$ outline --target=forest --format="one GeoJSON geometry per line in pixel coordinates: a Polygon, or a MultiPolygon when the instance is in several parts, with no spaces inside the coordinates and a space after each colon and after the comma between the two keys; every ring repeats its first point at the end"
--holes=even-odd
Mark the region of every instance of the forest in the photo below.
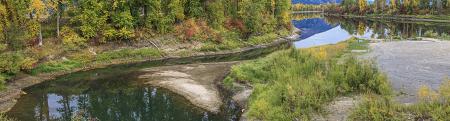
{"type": "MultiPolygon", "coordinates": [[[[204,49],[202,50],[229,49],[244,47],[243,43],[257,43],[259,38],[269,35],[273,38],[284,33],[290,29],[290,18],[291,0],[286,0],[0,0],[0,58],[0,85],[4,84],[6,80],[13,78],[17,73],[22,72],[30,73],[34,69],[46,64],[52,66],[41,69],[48,73],[48,68],[55,70],[61,69],[66,70],[71,69],[90,61],[103,60],[99,57],[78,59],[84,62],[73,62],[77,57],[69,58],[64,62],[50,57],[57,55],[63,55],[69,53],[80,53],[90,47],[120,43],[131,43],[168,36],[182,43],[196,42],[205,43],[205,47],[211,47],[214,49],[204,49]],[[217,48],[216,45],[224,45],[217,48]],[[67,64],[72,65],[66,68],[67,64]]],[[[116,56],[121,54],[104,54],[106,59],[121,58],[107,56],[116,56]]]]}

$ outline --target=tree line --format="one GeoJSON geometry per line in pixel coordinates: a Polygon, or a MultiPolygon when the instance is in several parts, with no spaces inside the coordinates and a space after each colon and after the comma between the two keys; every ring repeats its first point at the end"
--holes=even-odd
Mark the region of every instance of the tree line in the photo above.
{"type": "Polygon", "coordinates": [[[338,5],[329,5],[328,12],[337,13],[360,14],[412,14],[417,15],[417,14],[421,15],[430,14],[445,14],[449,13],[450,9],[450,0],[375,0],[370,3],[366,0],[344,0],[338,5]]]}
{"type": "Polygon", "coordinates": [[[281,29],[287,29],[290,23],[290,0],[0,0],[0,42],[3,46],[24,45],[24,43],[35,45],[42,45],[44,37],[51,38],[66,38],[68,42],[77,43],[87,41],[98,41],[105,42],[115,40],[131,40],[135,37],[137,32],[145,31],[154,34],[167,34],[174,33],[176,25],[181,25],[188,20],[199,21],[204,21],[207,27],[214,30],[227,31],[237,31],[244,36],[258,35],[281,29]],[[43,25],[56,24],[54,32],[47,35],[55,35],[53,36],[46,36],[43,25]]]}

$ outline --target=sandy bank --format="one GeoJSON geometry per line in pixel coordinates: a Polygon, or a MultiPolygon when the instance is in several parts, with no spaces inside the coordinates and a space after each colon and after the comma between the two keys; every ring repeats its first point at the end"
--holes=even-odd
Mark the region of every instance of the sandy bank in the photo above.
{"type": "Polygon", "coordinates": [[[226,75],[232,65],[239,63],[237,62],[223,62],[221,63],[215,63],[197,64],[183,65],[167,66],[142,69],[143,74],[139,76],[139,79],[143,81],[147,84],[161,87],[166,88],[176,93],[181,95],[189,100],[193,104],[204,109],[214,113],[220,112],[220,108],[223,103],[217,85],[226,75]]]}

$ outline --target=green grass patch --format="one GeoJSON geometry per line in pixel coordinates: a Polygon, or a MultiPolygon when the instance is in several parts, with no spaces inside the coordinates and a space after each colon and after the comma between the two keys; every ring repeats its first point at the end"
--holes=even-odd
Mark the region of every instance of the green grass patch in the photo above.
{"type": "Polygon", "coordinates": [[[79,61],[73,60],[65,60],[63,61],[50,61],[39,65],[35,68],[31,70],[31,74],[33,74],[48,73],[60,71],[65,71],[81,67],[85,64],[79,61]]]}
{"type": "Polygon", "coordinates": [[[230,83],[238,81],[253,84],[254,90],[249,102],[248,118],[255,120],[312,120],[311,114],[315,112],[321,112],[323,106],[331,101],[336,97],[342,95],[346,95],[354,93],[369,92],[377,94],[390,94],[390,88],[386,79],[381,73],[368,62],[361,62],[352,57],[345,59],[344,63],[337,63],[341,56],[349,49],[349,43],[343,42],[338,44],[306,49],[294,49],[277,52],[268,56],[268,57],[249,62],[233,67],[229,76],[223,82],[229,89],[230,83]]]}
{"type": "Polygon", "coordinates": [[[162,54],[159,50],[152,48],[143,48],[139,49],[124,49],[116,51],[106,52],[97,55],[97,56],[95,60],[101,62],[105,62],[111,61],[115,59],[142,59],[152,57],[161,57],[162,55],[162,54]]]}
{"type": "Polygon", "coordinates": [[[369,41],[368,40],[353,38],[349,40],[348,39],[349,45],[349,49],[352,50],[367,50],[369,49],[368,46],[369,41]]]}

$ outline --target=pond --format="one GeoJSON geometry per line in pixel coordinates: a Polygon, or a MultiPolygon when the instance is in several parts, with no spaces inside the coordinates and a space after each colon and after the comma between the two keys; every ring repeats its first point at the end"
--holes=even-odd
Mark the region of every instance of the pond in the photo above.
{"type": "Polygon", "coordinates": [[[450,24],[446,23],[420,22],[392,21],[356,18],[350,18],[327,16],[319,14],[297,14],[293,15],[294,20],[292,22],[295,28],[301,31],[301,35],[294,44],[296,48],[305,48],[329,44],[334,44],[348,39],[352,37],[356,37],[366,39],[400,40],[417,40],[418,37],[439,36],[450,38],[450,24]]]}

